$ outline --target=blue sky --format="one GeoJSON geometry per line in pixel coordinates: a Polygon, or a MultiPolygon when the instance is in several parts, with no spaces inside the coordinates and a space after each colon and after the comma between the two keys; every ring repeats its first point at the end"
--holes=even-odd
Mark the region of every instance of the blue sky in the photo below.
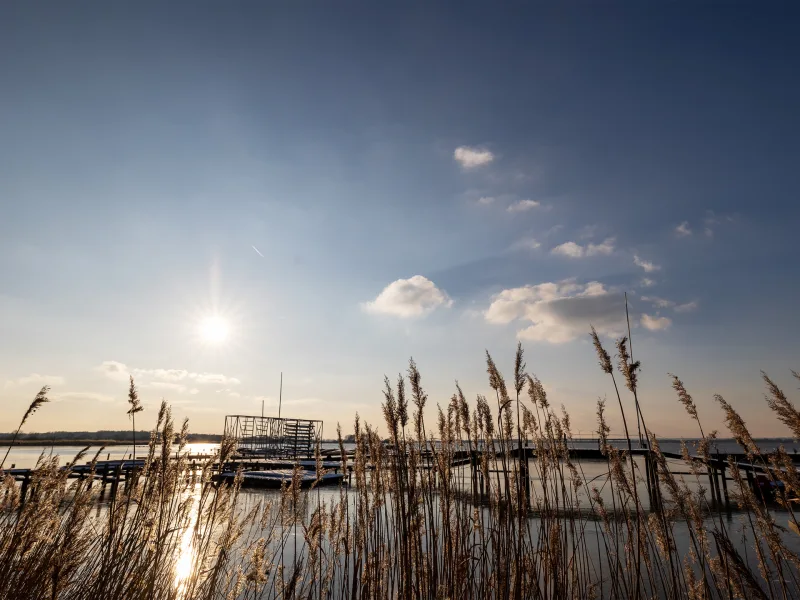
{"type": "Polygon", "coordinates": [[[692,6],[675,2],[645,11],[629,6],[561,9],[480,4],[233,3],[37,6],[9,3],[0,8],[0,352],[1,430],[10,430],[40,384],[51,383],[55,402],[36,414],[29,430],[125,428],[126,374],[135,374],[152,421],[162,395],[200,432],[219,432],[225,413],[275,413],[280,371],[284,371],[284,414],[325,419],[327,433],[341,420],[347,429],[355,412],[378,423],[383,375],[401,372],[413,354],[434,403],[446,403],[457,378],[470,396],[487,391],[483,353],[486,348],[510,372],[516,340],[523,340],[529,368],[573,415],[575,430],[592,430],[596,399],[612,392],[586,339],[590,321],[610,341],[624,330],[623,291],[630,296],[635,356],[643,361],[642,401],[650,426],[663,435],[694,435],[693,427],[674,399],[666,372],[679,373],[696,397],[708,430],[722,423],[710,395],[721,392],[763,436],[786,434],[765,412],[758,370],[766,369],[792,394],[791,368],[798,369],[797,199],[800,86],[796,73],[798,15],[785,6],[692,6]],[[215,314],[230,330],[225,343],[211,342],[200,326],[215,314]]]}

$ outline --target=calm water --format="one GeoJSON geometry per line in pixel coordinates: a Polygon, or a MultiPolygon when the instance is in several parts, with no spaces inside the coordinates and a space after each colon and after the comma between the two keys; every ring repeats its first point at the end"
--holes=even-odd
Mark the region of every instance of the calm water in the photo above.
{"type": "MultiPolygon", "coordinates": [[[[40,456],[58,455],[62,463],[69,462],[84,447],[80,446],[48,446],[17,446],[12,448],[4,466],[9,467],[13,464],[20,468],[34,467],[40,456]]],[[[800,443],[790,438],[770,438],[755,440],[763,452],[771,452],[782,444],[788,453],[800,453],[800,443]]],[[[105,447],[98,460],[131,459],[134,450],[132,445],[105,447]]],[[[716,449],[723,457],[729,453],[741,453],[742,449],[734,440],[723,439],[715,442],[711,450],[716,449]]],[[[211,454],[219,448],[219,444],[188,444],[186,450],[191,454],[211,454]]],[[[666,452],[681,453],[681,439],[664,439],[659,441],[661,449],[666,452]]],[[[597,442],[576,440],[567,442],[571,448],[597,448],[597,442]]],[[[147,446],[136,444],[137,459],[147,454],[147,446]]],[[[91,446],[83,462],[88,462],[101,446],[91,446]]],[[[338,443],[323,443],[320,447],[324,450],[338,450],[338,443]]],[[[692,453],[697,443],[696,440],[685,440],[692,453]]],[[[627,446],[620,442],[615,442],[622,450],[627,446]]],[[[345,444],[345,448],[349,450],[353,448],[353,444],[345,444]]],[[[632,442],[635,449],[637,443],[632,442]]],[[[6,448],[0,445],[4,452],[6,448]]]]}

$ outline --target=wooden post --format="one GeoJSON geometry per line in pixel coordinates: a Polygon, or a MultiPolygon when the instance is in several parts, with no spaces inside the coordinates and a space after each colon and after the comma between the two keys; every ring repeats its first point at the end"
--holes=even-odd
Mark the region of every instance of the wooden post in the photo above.
{"type": "MultiPolygon", "coordinates": [[[[656,501],[653,494],[652,483],[653,478],[651,470],[651,461],[650,452],[648,451],[644,456],[644,457],[648,495],[651,510],[656,510],[656,501]]],[[[630,460],[634,460],[632,456],[630,460]]]]}
{"type": "Polygon", "coordinates": [[[110,494],[112,499],[116,498],[117,493],[120,479],[121,475],[121,463],[115,467],[111,486],[111,490],[110,494]]]}
{"type": "Polygon", "coordinates": [[[722,500],[720,486],[719,478],[720,470],[716,465],[714,468],[714,482],[716,495],[718,504],[718,507],[721,511],[722,505],[722,500]]]}
{"type": "Polygon", "coordinates": [[[20,506],[24,505],[29,485],[30,479],[30,473],[26,472],[24,475],[21,487],[20,500],[20,506]]]}
{"type": "Polygon", "coordinates": [[[727,485],[726,465],[722,461],[719,457],[719,452],[717,452],[718,461],[723,465],[722,470],[722,485],[725,503],[725,507],[727,512],[731,511],[729,495],[727,485]]]}
{"type": "Polygon", "coordinates": [[[712,500],[712,505],[716,505],[717,500],[715,487],[714,482],[714,468],[709,460],[705,462],[705,463],[709,480],[709,483],[712,500]]]}

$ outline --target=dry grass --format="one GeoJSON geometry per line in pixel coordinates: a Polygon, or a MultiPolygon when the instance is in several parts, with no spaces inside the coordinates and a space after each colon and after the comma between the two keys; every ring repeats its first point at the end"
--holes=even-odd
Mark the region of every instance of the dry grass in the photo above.
{"type": "MultiPolygon", "coordinates": [[[[70,480],[53,459],[40,458],[27,503],[19,504],[19,487],[7,476],[0,490],[0,598],[124,599],[129,598],[729,598],[799,598],[798,556],[787,547],[786,538],[800,533],[791,498],[800,494],[800,480],[789,455],[782,450],[769,457],[762,455],[737,412],[718,396],[728,427],[755,463],[772,467],[771,476],[785,485],[778,498],[787,512],[769,510],[735,468],[731,490],[744,511],[733,521],[713,509],[702,485],[705,470],[689,459],[689,482],[670,473],[669,464],[639,411],[634,415],[653,451],[651,469],[631,457],[632,447],[622,451],[607,444],[606,401],[598,401],[598,432],[605,458],[602,477],[589,477],[567,449],[571,434],[569,414],[555,411],[539,379],[527,373],[520,345],[515,358],[511,389],[491,356],[487,355],[487,372],[494,399],[478,396],[472,407],[459,385],[446,405],[436,407],[436,431],[427,431],[424,412],[429,400],[414,361],[394,385],[385,379],[383,413],[390,444],[355,416],[356,448],[349,458],[339,432],[342,468],[353,467],[353,486],[323,493],[319,488],[301,491],[299,474],[279,493],[263,493],[257,502],[243,501],[238,480],[231,486],[214,484],[211,466],[234,452],[232,440],[224,440],[218,455],[192,472],[185,458],[177,458],[188,434],[186,424],[176,433],[168,406],[162,405],[142,471],[100,506],[90,479],[70,480]],[[526,447],[536,455],[528,462],[515,459],[526,447]],[[455,458],[470,457],[475,466],[453,466],[455,458]],[[776,514],[788,515],[789,531],[776,523],[776,514]],[[640,494],[648,488],[648,503],[640,494]]],[[[632,361],[625,337],[617,342],[617,369],[631,398],[624,397],[614,380],[619,409],[627,430],[626,404],[638,407],[637,362],[632,361]]],[[[767,375],[768,405],[794,431],[798,412],[767,375]]],[[[679,400],[699,426],[701,455],[709,460],[708,447],[713,435],[704,435],[693,400],[678,377],[672,378],[679,400]]],[[[602,371],[615,379],[611,357],[591,332],[602,371]]]]}

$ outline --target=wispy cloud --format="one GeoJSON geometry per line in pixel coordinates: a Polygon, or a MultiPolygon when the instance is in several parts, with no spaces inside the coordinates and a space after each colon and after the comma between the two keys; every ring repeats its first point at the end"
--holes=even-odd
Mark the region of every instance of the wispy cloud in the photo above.
{"type": "Polygon", "coordinates": [[[645,272],[649,273],[657,271],[662,268],[658,265],[657,265],[652,262],[642,259],[636,254],[634,256],[634,261],[635,265],[641,267],[645,272]]]}
{"type": "Polygon", "coordinates": [[[460,146],[455,149],[453,157],[464,169],[471,169],[491,163],[495,157],[493,153],[487,149],[483,148],[466,146],[460,146]]]}
{"type": "Polygon", "coordinates": [[[7,380],[4,385],[5,388],[20,387],[34,384],[40,387],[45,385],[56,386],[64,385],[66,381],[62,376],[44,375],[36,373],[32,373],[32,374],[15,379],[7,380]]]}
{"type": "Polygon", "coordinates": [[[719,215],[711,210],[707,210],[706,215],[703,221],[705,226],[704,229],[704,234],[709,238],[714,237],[717,227],[725,223],[731,223],[736,220],[734,215],[719,215]]]}
{"type": "Polygon", "coordinates": [[[640,286],[646,288],[653,287],[656,283],[653,279],[645,277],[646,278],[642,278],[640,282],[640,286]]]}
{"type": "Polygon", "coordinates": [[[115,397],[110,395],[100,393],[88,392],[66,392],[62,393],[51,393],[50,398],[55,401],[78,401],[101,402],[107,403],[115,401],[115,397]]]}
{"type": "Polygon", "coordinates": [[[690,302],[674,306],[674,311],[680,313],[691,312],[697,309],[699,305],[695,300],[690,302]]]}
{"type": "Polygon", "coordinates": [[[484,206],[488,206],[492,204],[496,201],[496,198],[491,196],[481,196],[477,201],[477,203],[484,206]]]}
{"type": "Polygon", "coordinates": [[[675,228],[675,232],[679,237],[683,237],[688,236],[692,234],[692,230],[690,229],[688,221],[684,221],[675,228]]]}
{"type": "Polygon", "coordinates": [[[399,279],[387,285],[381,293],[373,300],[362,304],[364,310],[371,313],[388,315],[405,318],[419,317],[429,313],[439,307],[452,307],[452,301],[445,292],[438,288],[432,281],[421,275],[416,275],[408,279],[399,279]]]}
{"type": "Polygon", "coordinates": [[[674,306],[675,304],[673,301],[653,296],[641,296],[641,301],[648,302],[659,308],[669,308],[674,306]]]}
{"type": "Polygon", "coordinates": [[[572,241],[566,242],[551,249],[552,254],[573,258],[579,258],[596,256],[601,255],[609,255],[613,253],[615,248],[615,238],[611,237],[598,244],[590,243],[584,246],[572,241]]]}
{"type": "Polygon", "coordinates": [[[512,212],[521,212],[529,210],[536,208],[540,206],[540,202],[538,201],[528,199],[524,199],[516,202],[508,206],[507,211],[512,212]]]}
{"type": "Polygon", "coordinates": [[[551,343],[565,343],[586,335],[590,325],[594,325],[599,332],[608,335],[617,335],[624,331],[625,323],[624,297],[618,293],[613,293],[599,282],[578,283],[573,280],[560,281],[507,289],[494,296],[484,316],[489,323],[505,324],[517,321],[529,324],[518,332],[518,338],[551,343]]]}
{"type": "Polygon", "coordinates": [[[237,385],[241,383],[239,379],[218,373],[196,372],[180,369],[168,369],[158,368],[152,369],[134,368],[118,361],[104,361],[97,369],[111,379],[119,381],[127,380],[130,375],[138,380],[142,380],[139,384],[144,387],[160,387],[164,389],[178,390],[178,386],[169,386],[170,383],[179,383],[187,392],[190,384],[214,384],[237,385]]]}
{"type": "Polygon", "coordinates": [[[512,245],[512,250],[533,250],[537,249],[541,247],[541,243],[533,237],[526,237],[519,240],[512,245]]]}
{"type": "Polygon", "coordinates": [[[263,258],[264,256],[259,250],[258,248],[253,245],[252,244],[252,249],[260,256],[263,258]]]}
{"type": "Polygon", "coordinates": [[[698,303],[695,301],[679,304],[674,301],[654,296],[641,296],[641,300],[649,303],[658,308],[669,308],[679,313],[684,313],[693,311],[698,308],[698,303]]]}
{"type": "Polygon", "coordinates": [[[664,330],[670,327],[672,323],[671,319],[666,317],[652,316],[647,314],[643,314],[640,321],[643,327],[649,330],[654,331],[664,330]]]}

